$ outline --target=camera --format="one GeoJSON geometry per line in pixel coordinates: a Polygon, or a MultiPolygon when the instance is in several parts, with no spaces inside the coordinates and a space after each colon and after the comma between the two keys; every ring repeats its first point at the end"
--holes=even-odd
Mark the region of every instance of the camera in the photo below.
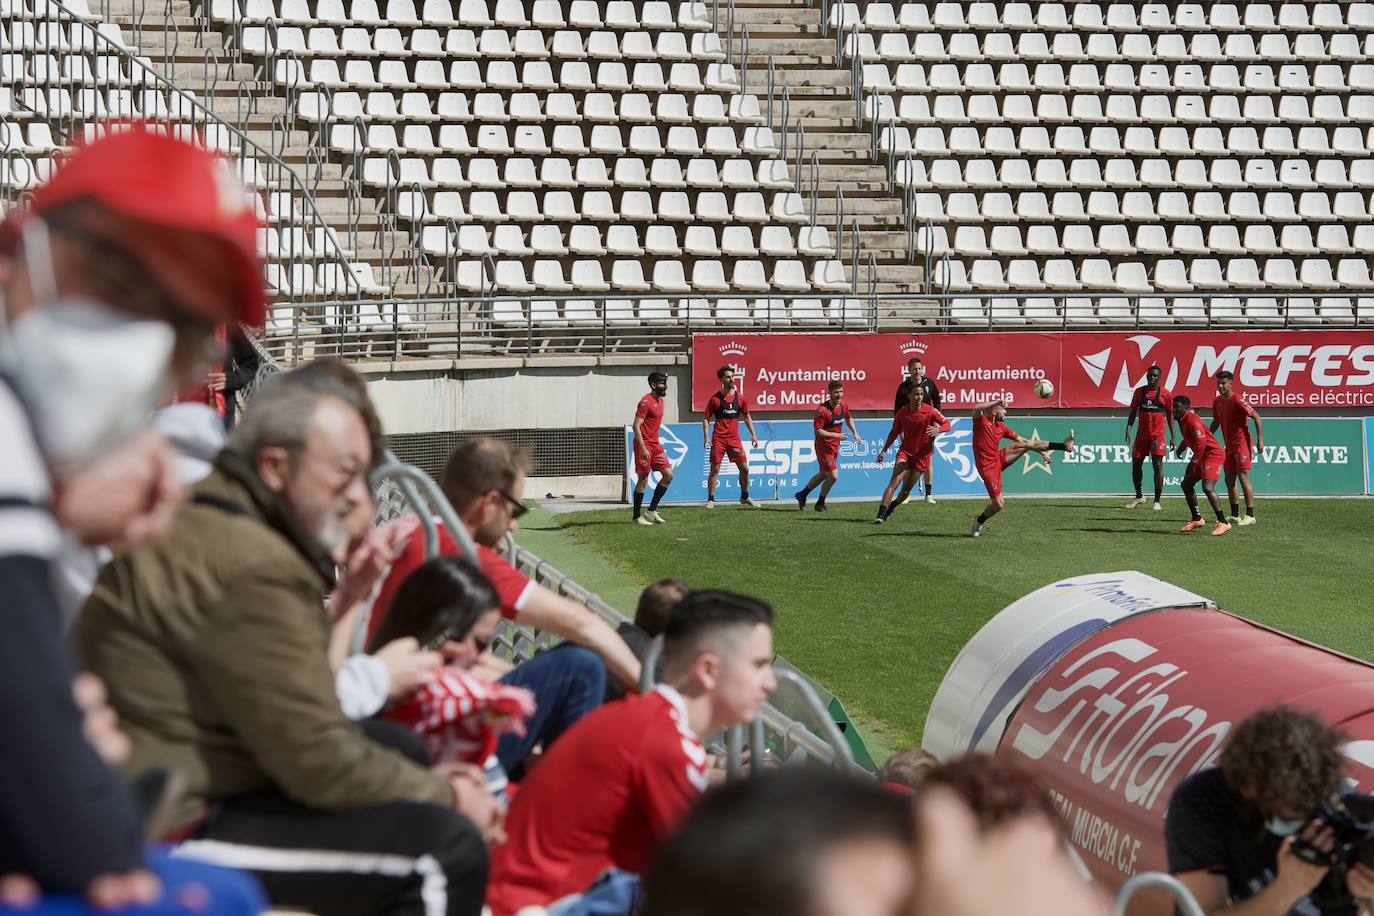
{"type": "Polygon", "coordinates": [[[1346,874],[1357,862],[1374,869],[1374,796],[1358,793],[1348,792],[1322,804],[1314,819],[1333,831],[1335,847],[1329,852],[1324,852],[1301,840],[1294,843],[1293,853],[1308,863],[1331,866],[1327,875],[1310,896],[1323,913],[1348,912],[1355,903],[1345,883],[1346,874]]]}

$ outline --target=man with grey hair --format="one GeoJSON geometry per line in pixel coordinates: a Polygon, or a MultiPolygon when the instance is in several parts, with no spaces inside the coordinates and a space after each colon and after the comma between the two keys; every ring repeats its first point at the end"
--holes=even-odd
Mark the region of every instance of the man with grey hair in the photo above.
{"type": "Polygon", "coordinates": [[[161,762],[184,778],[185,794],[161,828],[191,829],[178,854],[247,868],[258,874],[273,904],[321,914],[363,912],[476,914],[481,911],[488,862],[482,834],[494,828],[497,811],[476,770],[431,771],[369,737],[395,738],[357,727],[340,710],[328,657],[329,624],[323,601],[350,546],[362,538],[372,502],[365,475],[373,460],[374,437],[364,393],[341,365],[326,372],[306,369],[276,378],[258,396],[167,535],[117,558],[103,570],[73,632],[87,666],[107,681],[111,700],[132,739],[131,771],[161,762]]]}

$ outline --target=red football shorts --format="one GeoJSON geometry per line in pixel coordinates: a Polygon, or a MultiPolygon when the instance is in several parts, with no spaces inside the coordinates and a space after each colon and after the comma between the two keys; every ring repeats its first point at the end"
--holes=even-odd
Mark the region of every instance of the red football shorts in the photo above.
{"type": "Polygon", "coordinates": [[[1252,464],[1252,452],[1248,444],[1233,448],[1228,447],[1225,452],[1224,468],[1227,473],[1233,474],[1243,471],[1250,471],[1252,464]]]}
{"type": "Polygon", "coordinates": [[[1195,456],[1188,466],[1187,476],[1195,479],[1209,481],[1216,481],[1220,478],[1224,461],[1221,456],[1213,455],[1209,456],[1205,455],[1200,458],[1195,456]]]}
{"type": "Polygon", "coordinates": [[[816,453],[820,471],[826,473],[837,471],[838,466],[837,461],[839,449],[838,445],[831,445],[827,443],[838,440],[816,439],[816,453]]]}
{"type": "Polygon", "coordinates": [[[670,469],[670,463],[666,454],[660,443],[645,440],[645,445],[649,454],[647,459],[637,448],[635,452],[635,469],[637,475],[646,475],[654,471],[661,471],[670,469]]]}
{"type": "Polygon", "coordinates": [[[920,473],[924,473],[930,469],[933,451],[931,447],[923,447],[918,453],[914,454],[903,451],[898,452],[895,460],[899,463],[905,463],[909,469],[913,469],[920,473]]]}
{"type": "Polygon", "coordinates": [[[742,470],[747,470],[747,460],[740,439],[726,440],[712,436],[710,462],[712,466],[719,465],[722,461],[723,457],[727,457],[742,470]]]}
{"type": "Polygon", "coordinates": [[[1142,435],[1138,433],[1133,444],[1132,455],[1133,461],[1140,461],[1149,456],[1164,456],[1167,451],[1165,439],[1162,435],[1142,435]]]}
{"type": "Polygon", "coordinates": [[[1000,497],[1002,490],[1002,472],[1004,465],[981,465],[977,468],[979,476],[984,484],[989,496],[994,499],[1000,497]]]}

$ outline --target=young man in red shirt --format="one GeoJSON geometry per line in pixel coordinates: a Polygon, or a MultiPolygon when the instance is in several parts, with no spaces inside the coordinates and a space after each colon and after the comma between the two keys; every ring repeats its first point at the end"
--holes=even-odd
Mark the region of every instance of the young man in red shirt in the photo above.
{"type": "Polygon", "coordinates": [[[901,442],[891,478],[880,502],[875,524],[882,524],[889,519],[895,508],[904,502],[922,475],[929,473],[933,451],[933,442],[936,435],[950,430],[952,423],[930,404],[924,403],[925,393],[921,386],[915,385],[908,390],[909,404],[897,413],[891,429],[878,457],[878,464],[884,463],[886,450],[900,434],[901,442]],[[893,500],[899,479],[902,485],[900,494],[893,500]]]}
{"type": "Polygon", "coordinates": [[[728,456],[738,469],[741,490],[740,503],[745,506],[758,507],[758,503],[750,498],[748,486],[749,480],[747,457],[743,449],[738,430],[738,422],[742,418],[750,433],[752,447],[757,447],[758,443],[746,399],[735,387],[735,372],[730,366],[723,366],[716,373],[722,387],[708,402],[703,420],[703,440],[710,453],[710,470],[708,480],[708,498],[706,508],[715,509],[714,495],[722,458],[728,456]],[[708,424],[713,422],[713,428],[708,431],[708,424]]]}
{"type": "Polygon", "coordinates": [[[1262,421],[1256,411],[1242,400],[1234,388],[1233,372],[1222,370],[1216,375],[1218,395],[1213,404],[1213,420],[1210,428],[1213,433],[1220,427],[1225,441],[1225,454],[1224,469],[1230,506],[1230,524],[1246,526],[1255,524],[1253,489],[1249,480],[1252,461],[1258,459],[1263,451],[1262,421]],[[1246,516],[1240,516],[1236,482],[1239,477],[1246,505],[1246,516]],[[1255,422],[1255,434],[1253,448],[1248,425],[1250,418],[1255,422]]]}
{"type": "Polygon", "coordinates": [[[810,492],[819,484],[821,491],[814,510],[823,513],[829,511],[824,502],[828,493],[838,479],[838,455],[841,441],[846,438],[843,432],[843,424],[847,424],[851,434],[857,439],[857,435],[849,409],[843,403],[843,382],[834,378],[827,385],[828,399],[817,408],[813,418],[815,433],[815,449],[819,466],[819,470],[802,489],[794,495],[800,509],[804,510],[810,492]]]}
{"type": "Polygon", "coordinates": [[[569,730],[526,779],[509,810],[506,825],[507,841],[494,849],[486,902],[495,916],[510,916],[526,907],[546,905],[609,883],[635,884],[659,845],[670,835],[708,786],[709,762],[702,738],[724,727],[752,720],[777,684],[771,669],[773,611],[760,601],[722,592],[696,592],[673,607],[665,635],[663,682],[651,692],[602,707],[569,730]]]}
{"type": "Polygon", "coordinates": [[[1173,415],[1178,424],[1181,440],[1176,449],[1176,456],[1182,458],[1185,449],[1191,449],[1193,456],[1181,484],[1191,515],[1191,520],[1179,530],[1183,534],[1206,525],[1199,509],[1195,491],[1196,484],[1201,481],[1205,495],[1216,515],[1217,523],[1210,535],[1215,536],[1223,535],[1231,529],[1214,489],[1226,458],[1224,451],[1198,415],[1191,410],[1191,400],[1185,396],[1180,395],[1173,397],[1173,415]]]}
{"type": "Polygon", "coordinates": [[[1132,450],[1132,470],[1135,498],[1127,504],[1127,508],[1135,508],[1144,503],[1142,484],[1143,458],[1150,455],[1154,473],[1154,511],[1160,511],[1163,486],[1163,459],[1166,454],[1165,433],[1167,425],[1169,449],[1175,446],[1173,418],[1171,412],[1171,393],[1160,385],[1161,370],[1158,365],[1151,365],[1147,371],[1146,383],[1135,390],[1126,426],[1126,443],[1132,443],[1131,430],[1139,415],[1140,424],[1135,434],[1132,450]]]}
{"type": "Polygon", "coordinates": [[[663,414],[663,403],[668,385],[668,376],[656,370],[648,375],[650,392],[639,400],[633,422],[635,465],[637,479],[634,495],[633,522],[643,525],[662,524],[666,521],[657,510],[661,500],[673,480],[671,465],[659,440],[659,431],[663,414]],[[655,470],[660,474],[660,482],[656,485],[648,510],[641,515],[643,498],[650,476],[655,470]]]}
{"type": "Polygon", "coordinates": [[[1000,400],[978,406],[973,411],[973,448],[976,468],[990,497],[990,503],[974,521],[971,533],[973,537],[980,537],[982,525],[1005,506],[1002,491],[1002,471],[1030,450],[1044,455],[1048,463],[1050,451],[1072,452],[1074,447],[1074,434],[1072,428],[1062,442],[1049,442],[1037,439],[1028,440],[1018,435],[1004,423],[1007,412],[1005,403],[1000,400]],[[1011,445],[1001,449],[1000,441],[1013,440],[1011,445]]]}

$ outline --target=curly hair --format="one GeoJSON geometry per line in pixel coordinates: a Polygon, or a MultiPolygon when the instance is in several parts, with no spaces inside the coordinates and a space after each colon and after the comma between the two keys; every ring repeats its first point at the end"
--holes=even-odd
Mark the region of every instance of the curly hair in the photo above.
{"type": "Polygon", "coordinates": [[[1349,738],[1341,729],[1326,724],[1314,713],[1302,711],[1281,704],[1254,713],[1238,724],[1231,733],[1221,755],[1220,765],[1226,782],[1260,812],[1267,815],[1306,816],[1314,812],[1322,801],[1338,789],[1344,774],[1344,760],[1340,748],[1349,738]]]}
{"type": "Polygon", "coordinates": [[[1045,817],[1057,830],[1064,830],[1062,818],[1050,799],[1049,790],[1040,777],[1023,765],[1007,757],[982,754],[968,754],[942,763],[926,773],[920,789],[940,785],[954,791],[971,807],[982,830],[989,830],[1028,815],[1045,817]]]}

